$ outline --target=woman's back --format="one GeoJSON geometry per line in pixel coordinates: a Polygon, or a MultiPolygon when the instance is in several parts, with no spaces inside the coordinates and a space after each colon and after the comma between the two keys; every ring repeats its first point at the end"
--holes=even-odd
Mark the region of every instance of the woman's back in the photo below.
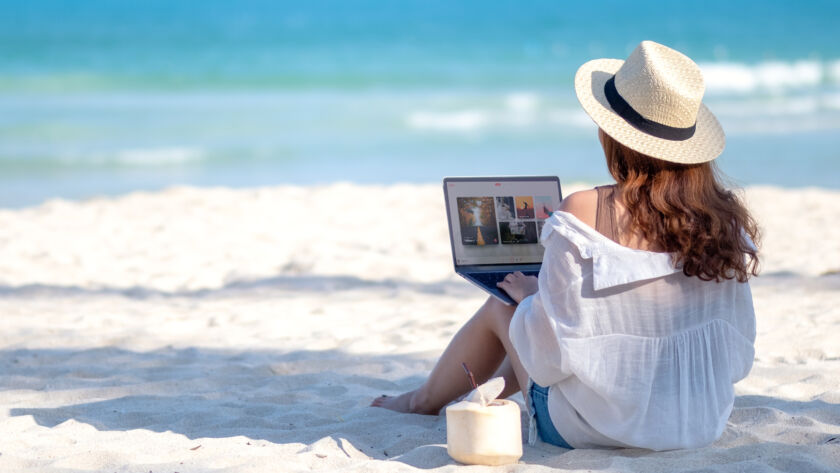
{"type": "Polygon", "coordinates": [[[559,211],[547,222],[541,239],[547,250],[540,277],[540,291],[521,305],[511,323],[510,336],[524,367],[537,384],[549,387],[549,412],[558,431],[572,446],[633,446],[660,450],[699,446],[713,441],[721,432],[734,402],[733,382],[746,375],[752,363],[755,329],[749,285],[732,280],[716,283],[687,276],[672,263],[671,255],[624,247],[596,231],[571,213],[559,211]]]}

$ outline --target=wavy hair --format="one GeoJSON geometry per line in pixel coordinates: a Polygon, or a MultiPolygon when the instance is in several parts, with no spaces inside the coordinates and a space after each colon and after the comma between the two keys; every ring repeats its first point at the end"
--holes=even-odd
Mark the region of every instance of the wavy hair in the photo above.
{"type": "Polygon", "coordinates": [[[606,157],[609,171],[618,184],[618,196],[629,212],[632,229],[652,245],[656,251],[668,252],[674,255],[674,263],[682,265],[683,273],[707,281],[733,279],[743,282],[758,274],[758,246],[760,235],[756,222],[734,193],[725,189],[719,182],[717,168],[710,162],[695,164],[678,164],[656,159],[630,149],[599,130],[599,135],[606,157]]]}

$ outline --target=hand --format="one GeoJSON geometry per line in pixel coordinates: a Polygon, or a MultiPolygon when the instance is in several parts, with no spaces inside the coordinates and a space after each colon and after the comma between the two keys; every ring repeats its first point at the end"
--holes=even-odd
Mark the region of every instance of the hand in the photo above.
{"type": "Polygon", "coordinates": [[[497,287],[503,290],[518,304],[525,298],[538,292],[538,281],[537,277],[531,276],[526,276],[522,273],[517,271],[507,275],[502,282],[497,283],[497,287]]]}

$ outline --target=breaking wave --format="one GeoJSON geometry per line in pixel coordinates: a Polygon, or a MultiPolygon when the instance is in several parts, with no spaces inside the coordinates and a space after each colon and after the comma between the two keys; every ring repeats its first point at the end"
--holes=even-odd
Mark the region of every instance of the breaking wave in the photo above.
{"type": "Polygon", "coordinates": [[[773,61],[754,64],[747,64],[731,62],[705,63],[699,64],[703,73],[707,92],[711,94],[721,93],[738,94],[771,93],[776,94],[800,90],[817,89],[822,87],[840,84],[840,60],[825,62],[814,60],[802,60],[791,62],[773,61]]]}
{"type": "Polygon", "coordinates": [[[133,166],[154,166],[177,165],[200,161],[203,157],[203,153],[200,149],[185,147],[166,147],[164,148],[151,148],[131,149],[123,150],[117,153],[115,160],[118,164],[133,166]]]}
{"type": "MultiPolygon", "coordinates": [[[[728,62],[701,63],[707,91],[704,101],[720,119],[728,131],[756,133],[762,130],[775,133],[782,131],[798,132],[812,130],[840,129],[840,60],[828,61],[803,60],[787,62],[774,61],[751,64],[728,62]]],[[[405,115],[405,124],[410,129],[446,133],[479,133],[491,130],[512,131],[550,129],[588,129],[593,125],[578,105],[572,90],[556,90],[544,92],[520,92],[503,95],[484,95],[477,107],[474,97],[464,100],[464,107],[459,107],[450,103],[446,109],[427,109],[411,111],[405,115]]]]}

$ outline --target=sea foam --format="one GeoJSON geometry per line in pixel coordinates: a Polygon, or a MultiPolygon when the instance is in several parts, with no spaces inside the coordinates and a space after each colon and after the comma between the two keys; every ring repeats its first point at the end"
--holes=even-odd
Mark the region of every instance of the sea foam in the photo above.
{"type": "Polygon", "coordinates": [[[704,77],[707,91],[712,94],[719,93],[729,93],[746,94],[760,92],[782,93],[792,90],[813,89],[829,83],[840,84],[840,61],[836,61],[827,63],[814,60],[803,60],[792,62],[775,61],[752,64],[729,62],[703,63],[699,64],[704,77]]]}
{"type": "Polygon", "coordinates": [[[476,107],[442,111],[420,110],[410,112],[405,119],[406,125],[411,129],[456,132],[475,132],[491,127],[518,128],[529,127],[537,123],[542,117],[542,99],[538,94],[531,92],[514,92],[499,98],[492,98],[481,108],[476,107]]]}
{"type": "Polygon", "coordinates": [[[200,161],[203,157],[203,153],[200,149],[185,147],[166,147],[162,148],[152,148],[130,149],[124,150],[119,152],[116,157],[116,162],[124,165],[137,166],[150,166],[173,165],[184,164],[190,162],[200,161]]]}

